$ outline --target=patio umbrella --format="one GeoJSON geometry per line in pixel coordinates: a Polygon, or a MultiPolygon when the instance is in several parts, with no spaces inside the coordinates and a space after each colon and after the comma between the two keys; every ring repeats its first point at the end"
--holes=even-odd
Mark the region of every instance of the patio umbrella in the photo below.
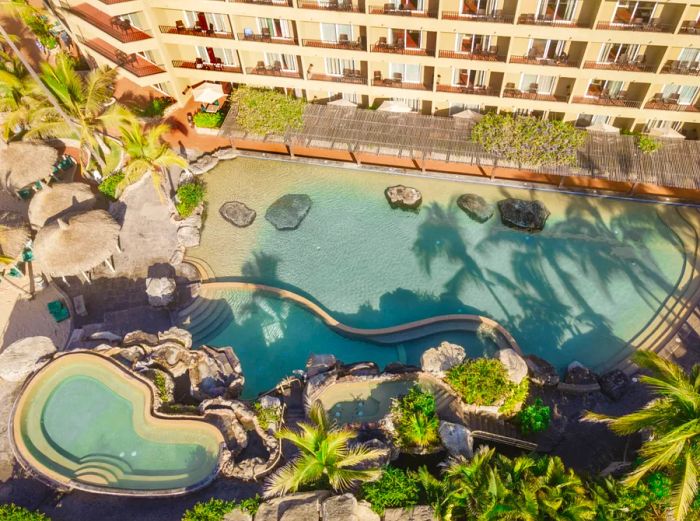
{"type": "Polygon", "coordinates": [[[12,259],[16,259],[21,256],[25,246],[31,235],[31,230],[27,221],[21,214],[7,211],[0,211],[0,257],[6,257],[12,259]]]}
{"type": "Polygon", "coordinates": [[[88,271],[105,262],[111,269],[110,257],[119,250],[118,242],[120,226],[109,213],[103,210],[92,210],[84,213],[57,220],[44,226],[37,234],[34,241],[34,255],[37,263],[44,273],[56,277],[63,277],[82,274],[89,283],[88,271]]]}
{"type": "Polygon", "coordinates": [[[341,98],[327,103],[328,105],[344,107],[348,107],[357,108],[357,104],[343,98],[341,98]]]}
{"type": "Polygon", "coordinates": [[[382,111],[400,113],[404,113],[413,112],[412,108],[406,104],[402,102],[393,100],[388,100],[383,102],[377,110],[382,111]]]}
{"type": "Polygon", "coordinates": [[[453,118],[463,119],[472,121],[477,122],[481,120],[483,116],[482,114],[476,111],[469,109],[464,110],[452,115],[453,118]]]}
{"type": "Polygon", "coordinates": [[[47,178],[53,173],[53,169],[58,157],[58,152],[53,147],[26,142],[16,142],[0,148],[0,185],[7,190],[15,192],[35,182],[47,178]]]}
{"type": "Polygon", "coordinates": [[[208,104],[213,103],[225,95],[221,85],[217,83],[205,82],[192,90],[195,102],[208,104]]]}
{"type": "Polygon", "coordinates": [[[89,186],[82,183],[59,183],[41,190],[31,199],[28,210],[29,221],[34,229],[40,229],[48,222],[58,217],[93,209],[97,202],[96,198],[89,186]]]}
{"type": "Polygon", "coordinates": [[[596,132],[616,134],[620,134],[620,129],[614,126],[607,123],[597,123],[586,127],[586,130],[590,132],[596,132]]]}
{"type": "Polygon", "coordinates": [[[649,135],[653,137],[665,139],[685,139],[685,136],[674,129],[670,127],[666,127],[662,128],[655,128],[650,131],[649,135]]]}

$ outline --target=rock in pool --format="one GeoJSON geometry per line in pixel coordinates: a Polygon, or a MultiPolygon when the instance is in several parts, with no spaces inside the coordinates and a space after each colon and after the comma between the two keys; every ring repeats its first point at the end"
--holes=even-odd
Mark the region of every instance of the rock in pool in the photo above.
{"type": "Polygon", "coordinates": [[[386,188],[385,195],[389,203],[392,208],[412,209],[416,209],[422,204],[422,195],[420,191],[414,188],[401,185],[397,185],[386,188]]]}
{"type": "Polygon", "coordinates": [[[543,230],[550,213],[541,201],[533,201],[511,198],[498,201],[498,206],[503,224],[510,227],[530,231],[539,231],[543,230]]]}
{"type": "Polygon", "coordinates": [[[230,201],[224,203],[219,210],[220,215],[228,222],[239,228],[247,227],[253,223],[256,217],[256,211],[248,207],[244,203],[237,201],[230,201]]]}
{"type": "Polygon", "coordinates": [[[294,230],[301,224],[311,207],[312,202],[310,197],[305,194],[286,194],[278,199],[270,205],[266,212],[265,217],[277,230],[294,230]]]}
{"type": "Polygon", "coordinates": [[[489,203],[482,197],[476,194],[462,194],[457,200],[457,204],[469,217],[478,222],[485,222],[493,216],[494,210],[493,205],[489,203]]]}

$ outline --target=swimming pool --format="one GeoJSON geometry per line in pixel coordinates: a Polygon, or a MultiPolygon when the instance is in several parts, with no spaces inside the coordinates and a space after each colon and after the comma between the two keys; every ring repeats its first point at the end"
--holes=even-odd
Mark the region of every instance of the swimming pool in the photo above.
{"type": "Polygon", "coordinates": [[[78,352],[64,355],[51,362],[33,377],[22,393],[15,407],[12,430],[15,449],[23,463],[53,483],[97,492],[117,494],[146,492],[150,495],[183,493],[206,485],[217,473],[220,446],[224,441],[220,431],[212,425],[195,419],[166,419],[153,417],[150,410],[152,395],[146,384],[130,376],[113,362],[95,354],[78,352]]]}
{"type": "MultiPolygon", "coordinates": [[[[340,321],[356,327],[384,327],[443,314],[472,313],[494,318],[509,330],[525,352],[543,356],[561,370],[574,359],[599,371],[629,355],[628,342],[650,323],[668,296],[676,292],[688,258],[678,229],[687,225],[677,215],[688,210],[655,204],[461,182],[455,180],[413,177],[273,160],[240,158],[223,163],[206,175],[209,208],[200,246],[187,252],[207,261],[217,279],[250,281],[288,289],[310,297],[340,321]],[[507,197],[538,199],[552,212],[544,232],[529,235],[503,226],[497,216],[482,224],[473,221],[454,204],[461,193],[477,193],[492,203],[507,197]],[[278,231],[264,219],[265,209],[285,193],[309,194],[313,207],[296,231],[278,231]],[[385,187],[400,183],[414,186],[423,193],[423,205],[418,213],[390,209],[383,194],[385,187]],[[238,230],[218,215],[219,206],[229,200],[243,201],[259,215],[251,226],[238,230]]],[[[328,330],[325,325],[294,304],[267,296],[231,292],[218,297],[227,302],[229,327],[198,330],[197,340],[216,346],[231,345],[240,358],[247,377],[247,395],[253,385],[259,390],[289,373],[290,368],[302,368],[309,352],[334,352],[347,362],[369,359],[381,364],[398,359],[417,364],[423,349],[437,343],[440,338],[428,339],[403,348],[367,344],[363,348],[328,330]],[[265,386],[255,380],[262,375],[265,386]]],[[[470,347],[476,340],[472,336],[451,339],[470,347]]]]}

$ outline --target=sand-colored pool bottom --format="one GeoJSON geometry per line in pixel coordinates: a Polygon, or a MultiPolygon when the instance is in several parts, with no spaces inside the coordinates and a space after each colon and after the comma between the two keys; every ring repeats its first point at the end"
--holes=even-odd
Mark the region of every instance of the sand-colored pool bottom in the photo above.
{"type": "Polygon", "coordinates": [[[218,472],[223,436],[215,426],[198,419],[179,417],[164,417],[153,411],[154,389],[146,381],[110,359],[94,353],[76,352],[60,356],[48,364],[27,381],[13,409],[11,431],[13,448],[18,459],[25,468],[56,488],[69,488],[114,495],[179,495],[201,488],[213,480],[218,472]]]}

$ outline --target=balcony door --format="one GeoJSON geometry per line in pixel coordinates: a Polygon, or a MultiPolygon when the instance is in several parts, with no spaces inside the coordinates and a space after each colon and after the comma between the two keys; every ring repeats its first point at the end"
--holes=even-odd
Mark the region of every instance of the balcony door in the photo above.
{"type": "Polygon", "coordinates": [[[322,41],[329,43],[337,43],[340,41],[353,41],[353,32],[351,24],[320,23],[320,29],[321,37],[322,41]]]}
{"type": "Polygon", "coordinates": [[[641,1],[618,2],[612,19],[612,23],[625,25],[630,24],[647,24],[653,19],[657,4],[656,2],[641,1]]]}
{"type": "Polygon", "coordinates": [[[497,7],[497,0],[462,0],[460,6],[460,14],[464,15],[481,16],[494,15],[497,7]]]}
{"type": "Polygon", "coordinates": [[[557,78],[556,76],[552,76],[529,74],[521,74],[520,90],[546,95],[552,95],[555,87],[557,78]]]}
{"type": "Polygon", "coordinates": [[[470,87],[468,88],[479,87],[485,85],[486,71],[482,70],[466,69],[453,68],[452,80],[453,86],[470,87]]]}
{"type": "Polygon", "coordinates": [[[202,30],[210,29],[216,32],[230,32],[230,27],[226,15],[215,13],[209,13],[190,11],[183,11],[183,16],[187,27],[194,27],[198,24],[202,30]]]}
{"type": "Polygon", "coordinates": [[[221,59],[223,65],[232,66],[237,66],[239,65],[236,53],[234,50],[226,48],[217,48],[201,46],[196,46],[195,48],[197,57],[202,59],[203,62],[211,64],[215,62],[215,58],[221,59]]]}
{"type": "Polygon", "coordinates": [[[325,63],[326,73],[331,76],[343,76],[347,74],[347,72],[359,70],[359,68],[355,60],[339,59],[330,58],[326,58],[325,63]]]}
{"type": "Polygon", "coordinates": [[[624,89],[624,81],[617,81],[598,79],[594,79],[589,82],[585,96],[595,98],[606,97],[617,98],[624,89]]]}
{"type": "Polygon", "coordinates": [[[682,64],[687,65],[691,67],[697,67],[700,63],[700,49],[683,48],[679,56],[678,61],[682,64]]]}
{"type": "Polygon", "coordinates": [[[637,57],[640,50],[640,46],[636,44],[629,44],[609,43],[607,44],[603,44],[598,61],[598,63],[625,63],[634,61],[637,57]]]}
{"type": "Polygon", "coordinates": [[[537,20],[558,21],[569,21],[573,20],[577,4],[577,0],[538,0],[536,16],[537,20]]]}
{"type": "Polygon", "coordinates": [[[422,83],[421,76],[421,69],[419,64],[407,64],[389,63],[389,69],[390,77],[393,79],[398,79],[400,78],[403,83],[422,83]]]}
{"type": "Polygon", "coordinates": [[[564,53],[565,44],[566,42],[562,40],[538,39],[529,39],[528,57],[540,59],[554,59],[560,56],[564,53]]]}
{"type": "Polygon", "coordinates": [[[257,20],[260,33],[263,33],[263,29],[268,30],[271,37],[276,38],[292,38],[292,34],[289,22],[289,20],[269,18],[258,18],[257,20]]]}
{"type": "Polygon", "coordinates": [[[489,52],[491,45],[491,35],[464,34],[456,34],[456,44],[455,51],[460,52],[468,53],[489,52]]]}
{"type": "Polygon", "coordinates": [[[668,99],[673,96],[677,98],[676,102],[680,105],[692,105],[700,89],[698,86],[670,84],[663,87],[662,94],[664,99],[668,99]]]}
{"type": "Polygon", "coordinates": [[[390,44],[402,47],[406,49],[421,49],[422,32],[418,30],[390,29],[388,34],[389,42],[390,44]]]}
{"type": "Polygon", "coordinates": [[[281,70],[289,72],[298,72],[297,60],[296,56],[291,54],[273,53],[265,53],[265,64],[269,67],[280,67],[281,70]]]}

